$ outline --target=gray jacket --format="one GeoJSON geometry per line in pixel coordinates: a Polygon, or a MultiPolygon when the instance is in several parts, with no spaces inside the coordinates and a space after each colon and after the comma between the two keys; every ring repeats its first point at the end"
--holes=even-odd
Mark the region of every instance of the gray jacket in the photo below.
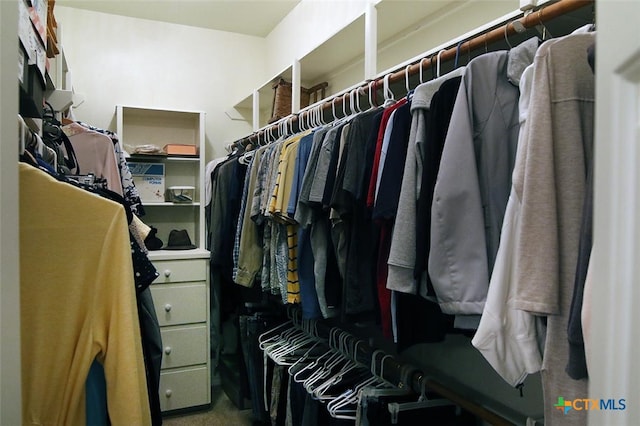
{"type": "Polygon", "coordinates": [[[510,190],[519,129],[518,105],[519,90],[517,86],[520,73],[532,62],[537,44],[536,40],[531,40],[509,51],[493,52],[477,57],[468,64],[459,90],[443,152],[432,205],[431,242],[428,270],[442,310],[447,314],[477,315],[482,314],[487,293],[489,278],[498,248],[504,214],[510,190]]]}

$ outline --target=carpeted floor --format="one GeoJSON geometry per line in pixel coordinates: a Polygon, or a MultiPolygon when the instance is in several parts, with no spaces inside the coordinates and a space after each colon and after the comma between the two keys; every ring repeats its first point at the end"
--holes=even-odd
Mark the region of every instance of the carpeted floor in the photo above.
{"type": "Polygon", "coordinates": [[[163,419],[163,426],[252,426],[252,409],[239,410],[229,399],[219,386],[217,388],[212,394],[212,408],[208,411],[173,417],[167,417],[163,419]]]}

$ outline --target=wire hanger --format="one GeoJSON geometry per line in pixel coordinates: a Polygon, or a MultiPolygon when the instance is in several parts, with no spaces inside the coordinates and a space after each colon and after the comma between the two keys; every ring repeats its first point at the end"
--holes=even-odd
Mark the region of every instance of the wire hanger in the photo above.
{"type": "Polygon", "coordinates": [[[544,24],[542,18],[542,13],[544,8],[542,8],[537,11],[537,13],[539,24],[537,27],[538,31],[541,33],[542,39],[542,41],[546,41],[549,38],[553,38],[553,35],[549,32],[547,28],[544,24]],[[542,27],[542,31],[540,32],[540,26],[542,27]]]}
{"type": "Polygon", "coordinates": [[[508,38],[508,27],[510,22],[507,22],[504,27],[504,38],[510,50],[511,48],[512,50],[512,46],[508,38]]]}
{"type": "Polygon", "coordinates": [[[508,36],[508,28],[510,23],[512,27],[515,32],[519,34],[525,31],[526,31],[526,27],[524,26],[520,20],[516,19],[514,21],[510,22],[507,23],[504,27],[504,32],[505,40],[509,48],[510,49],[514,48],[513,47],[510,42],[508,36]]]}

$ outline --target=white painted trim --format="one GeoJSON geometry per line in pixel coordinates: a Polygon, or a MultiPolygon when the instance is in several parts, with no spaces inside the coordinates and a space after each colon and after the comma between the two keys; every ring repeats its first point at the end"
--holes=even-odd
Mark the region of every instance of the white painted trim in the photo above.
{"type": "Polygon", "coordinates": [[[253,91],[252,105],[252,109],[253,117],[252,115],[253,130],[254,132],[258,130],[260,126],[260,94],[258,89],[253,91]]]}
{"type": "Polygon", "coordinates": [[[378,49],[377,42],[377,29],[378,25],[377,20],[377,9],[373,3],[368,3],[365,13],[365,35],[364,58],[364,79],[367,80],[375,77],[377,66],[377,53],[378,49]]]}
{"type": "Polygon", "coordinates": [[[592,256],[592,303],[588,352],[590,356],[590,399],[626,399],[626,411],[597,410],[589,412],[589,425],[640,425],[640,383],[637,379],[636,364],[640,356],[640,337],[639,333],[640,313],[640,210],[640,42],[635,29],[620,24],[627,21],[632,16],[640,16],[640,5],[636,2],[615,2],[615,6],[597,8],[597,57],[594,220],[594,248],[592,256]]]}
{"type": "Polygon", "coordinates": [[[297,59],[295,59],[292,64],[292,96],[291,113],[295,114],[300,110],[301,100],[301,70],[300,61],[297,59]]]}

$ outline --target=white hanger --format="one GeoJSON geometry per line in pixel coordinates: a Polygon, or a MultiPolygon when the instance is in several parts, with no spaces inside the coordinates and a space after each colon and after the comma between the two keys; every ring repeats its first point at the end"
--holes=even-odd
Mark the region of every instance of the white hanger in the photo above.
{"type": "Polygon", "coordinates": [[[332,107],[332,112],[334,120],[335,121],[339,120],[338,119],[336,115],[335,108],[335,101],[337,98],[338,97],[333,97],[331,101],[332,107]]]}
{"type": "Polygon", "coordinates": [[[323,109],[322,104],[321,104],[316,107],[316,116],[315,114],[316,123],[318,127],[327,124],[324,122],[323,113],[323,109]]]}
{"type": "MultiPolygon", "coordinates": [[[[343,356],[339,363],[343,363],[342,367],[336,372],[328,377],[321,383],[313,388],[313,392],[312,393],[315,399],[322,401],[327,401],[336,399],[336,396],[326,395],[326,391],[332,386],[342,381],[345,374],[357,368],[357,365],[352,361],[348,359],[343,356]]],[[[336,366],[340,364],[338,363],[336,366]]]]}
{"type": "Polygon", "coordinates": [[[430,58],[423,58],[420,60],[419,67],[419,80],[421,85],[424,81],[423,80],[423,69],[422,65],[423,61],[424,61],[430,58]]]}
{"type": "Polygon", "coordinates": [[[441,73],[440,74],[441,66],[441,56],[445,51],[444,49],[439,52],[438,51],[437,60],[437,73],[436,71],[437,77],[440,77],[441,73]]]}
{"type": "Polygon", "coordinates": [[[272,135],[272,127],[267,127],[269,128],[265,129],[265,137],[269,144],[271,142],[273,138],[272,135]]]}
{"type": "Polygon", "coordinates": [[[389,82],[390,76],[390,74],[385,75],[383,82],[384,84],[384,96],[385,100],[384,102],[384,106],[387,107],[391,106],[395,101],[395,98],[393,93],[391,90],[389,82]]]}
{"type": "Polygon", "coordinates": [[[364,89],[363,87],[360,87],[356,88],[356,95],[355,99],[356,103],[356,108],[358,112],[358,113],[362,113],[364,111],[361,109],[360,100],[360,96],[364,94],[364,89]]]}
{"type": "Polygon", "coordinates": [[[289,320],[277,326],[272,329],[265,332],[258,336],[258,341],[260,349],[264,351],[264,345],[270,341],[277,338],[280,335],[278,334],[282,329],[286,330],[293,325],[293,321],[289,320]]]}
{"type": "Polygon", "coordinates": [[[374,105],[372,99],[373,91],[375,88],[375,80],[373,80],[368,83],[368,97],[369,105],[370,105],[369,109],[373,109],[377,107],[378,106],[374,105]]]}
{"type": "Polygon", "coordinates": [[[315,388],[314,385],[315,385],[323,380],[328,378],[332,375],[332,371],[342,363],[345,362],[345,358],[339,348],[342,347],[342,342],[346,335],[346,332],[339,330],[339,347],[329,359],[323,363],[315,373],[303,382],[305,389],[311,394],[315,388]]]}
{"type": "Polygon", "coordinates": [[[308,129],[308,125],[309,123],[307,117],[306,119],[307,114],[304,113],[307,111],[301,111],[297,114],[296,114],[298,125],[298,129],[301,131],[305,131],[308,129]]]}
{"type": "Polygon", "coordinates": [[[351,114],[349,115],[355,115],[357,111],[356,112],[355,105],[355,98],[354,100],[355,89],[349,92],[349,106],[351,114]]]}
{"type": "Polygon", "coordinates": [[[333,327],[330,331],[329,336],[329,345],[330,347],[328,351],[310,364],[306,366],[294,375],[294,380],[299,383],[304,383],[315,375],[318,374],[321,369],[321,365],[327,362],[331,359],[336,355],[336,351],[331,344],[333,342],[335,334],[336,334],[340,331],[337,327],[333,327]],[[301,373],[308,370],[312,370],[313,371],[310,376],[304,379],[299,377],[301,373]]]}
{"type": "Polygon", "coordinates": [[[405,67],[405,84],[406,92],[409,93],[411,89],[410,90],[409,75],[409,70],[411,66],[410,64],[405,67]]]}
{"type": "MultiPolygon", "coordinates": [[[[339,361],[345,363],[336,373],[331,375],[322,383],[313,389],[313,395],[319,400],[332,400],[336,398],[335,396],[329,396],[325,395],[325,391],[333,385],[340,382],[343,378],[345,374],[357,368],[361,365],[357,363],[353,354],[354,350],[350,348],[348,340],[351,339],[355,339],[350,335],[345,332],[344,337],[341,341],[341,345],[340,352],[342,356],[342,360],[339,361]]],[[[356,341],[355,344],[356,348],[359,343],[364,343],[361,341],[356,341]]],[[[340,365],[338,363],[334,365],[340,365]]]]}

